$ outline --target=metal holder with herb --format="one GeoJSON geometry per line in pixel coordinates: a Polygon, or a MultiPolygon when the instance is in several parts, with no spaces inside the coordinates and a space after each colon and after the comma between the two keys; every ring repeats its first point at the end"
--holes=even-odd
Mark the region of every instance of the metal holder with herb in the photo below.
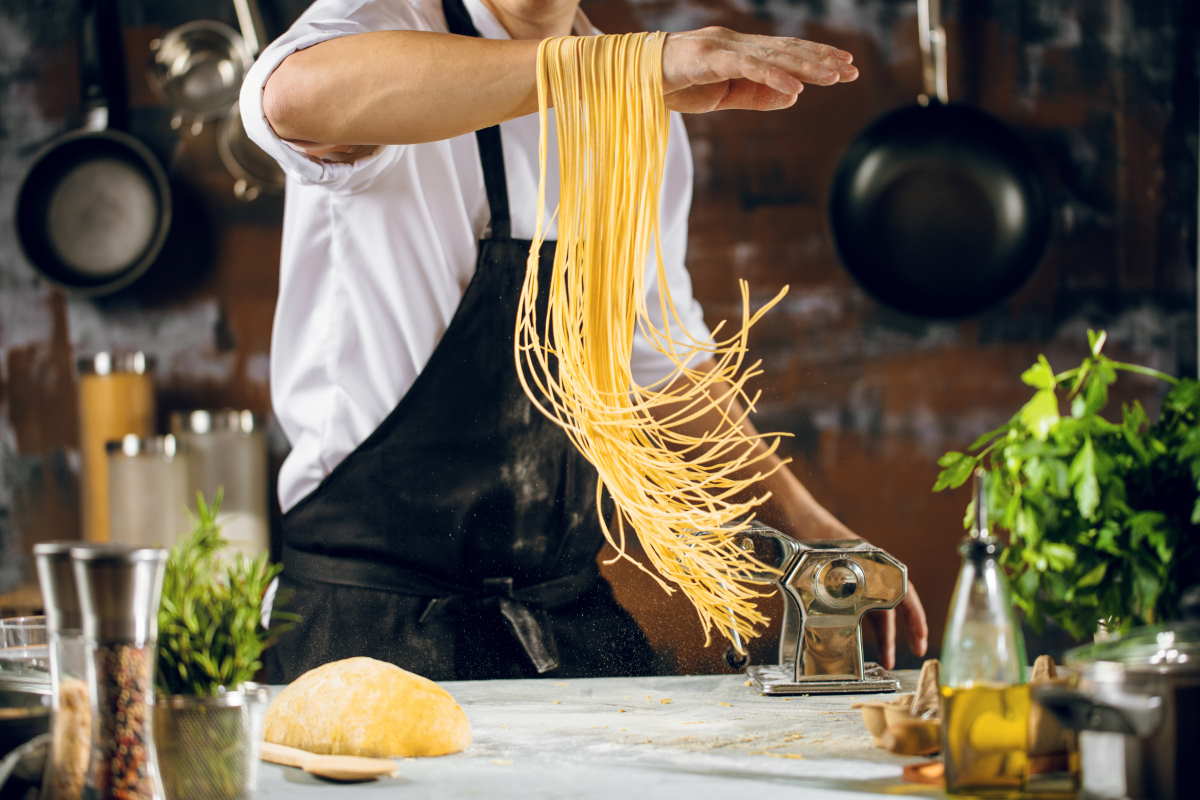
{"type": "MultiPolygon", "coordinates": [[[[1088,331],[1089,353],[1079,366],[1057,374],[1043,355],[1020,378],[1036,392],[1006,424],[978,438],[966,451],[943,454],[934,491],[961,486],[979,466],[989,475],[986,503],[991,517],[1012,536],[1002,560],[1012,578],[1013,599],[1036,628],[1052,619],[1074,637],[1091,638],[1101,627],[1115,632],[1180,616],[1180,601],[1200,566],[1200,381],[1180,379],[1144,366],[1115,361],[1102,353],[1107,334],[1088,331]],[[1139,401],[1125,405],[1117,422],[1102,416],[1119,373],[1143,375],[1169,384],[1157,418],[1152,421],[1139,401]]],[[[965,513],[968,527],[973,516],[974,500],[965,513]]]]}
{"type": "Polygon", "coordinates": [[[220,492],[210,505],[198,495],[194,531],[169,552],[158,619],[159,633],[155,720],[159,764],[168,800],[202,797],[212,800],[243,798],[254,792],[263,717],[268,699],[266,689],[251,682],[262,665],[261,654],[295,618],[283,611],[273,611],[274,627],[268,632],[262,616],[263,596],[281,568],[268,562],[265,554],[253,559],[224,552],[226,545],[217,522],[221,499],[220,492]]]}

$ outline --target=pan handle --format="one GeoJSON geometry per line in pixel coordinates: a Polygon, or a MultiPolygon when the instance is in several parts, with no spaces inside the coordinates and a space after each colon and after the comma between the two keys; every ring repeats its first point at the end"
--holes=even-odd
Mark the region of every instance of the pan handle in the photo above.
{"type": "Polygon", "coordinates": [[[928,105],[932,100],[945,105],[949,101],[948,82],[946,64],[946,40],[945,31],[941,23],[941,0],[918,0],[917,9],[918,13],[919,43],[922,59],[923,92],[918,98],[921,105],[928,105]]]}
{"type": "Polygon", "coordinates": [[[266,44],[265,37],[265,31],[259,7],[257,0],[233,0],[234,7],[242,37],[251,58],[256,58],[266,44]]]}
{"type": "Polygon", "coordinates": [[[81,0],[80,61],[83,111],[85,116],[84,128],[91,131],[99,131],[111,128],[120,130],[124,128],[128,103],[121,28],[118,12],[118,3],[107,0],[81,0]]]}

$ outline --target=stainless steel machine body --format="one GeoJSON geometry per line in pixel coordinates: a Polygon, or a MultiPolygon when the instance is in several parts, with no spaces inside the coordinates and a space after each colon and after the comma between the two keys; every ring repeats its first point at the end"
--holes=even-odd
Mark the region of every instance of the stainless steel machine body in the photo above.
{"type": "Polygon", "coordinates": [[[861,629],[862,615],[869,611],[894,608],[906,596],[907,567],[882,549],[858,540],[803,543],[769,527],[756,524],[738,534],[740,546],[776,572],[765,571],[746,577],[751,581],[777,584],[784,602],[778,664],[749,666],[746,672],[764,695],[890,692],[899,690],[899,682],[875,663],[864,662],[861,629]]]}

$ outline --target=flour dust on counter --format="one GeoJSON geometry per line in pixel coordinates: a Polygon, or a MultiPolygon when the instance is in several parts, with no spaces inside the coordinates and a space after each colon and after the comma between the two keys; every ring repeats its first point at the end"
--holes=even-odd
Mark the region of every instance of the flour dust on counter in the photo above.
{"type": "MultiPolygon", "coordinates": [[[[293,770],[265,764],[260,789],[261,798],[343,800],[371,793],[392,798],[485,798],[489,800],[605,800],[634,795],[640,800],[727,800],[732,796],[765,796],[779,793],[811,800],[863,800],[897,795],[943,797],[937,788],[903,783],[903,768],[924,759],[899,756],[874,748],[852,705],[874,695],[768,697],[747,686],[739,674],[557,680],[500,680],[449,682],[444,685],[470,716],[473,740],[466,751],[441,758],[416,758],[399,762],[398,776],[375,783],[337,787],[293,770]]],[[[915,688],[916,672],[896,672],[907,692],[915,688]]]]}

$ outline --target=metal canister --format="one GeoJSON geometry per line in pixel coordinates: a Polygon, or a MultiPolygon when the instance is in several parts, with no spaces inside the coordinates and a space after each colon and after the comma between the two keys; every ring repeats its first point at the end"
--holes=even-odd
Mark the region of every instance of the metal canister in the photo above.
{"type": "Polygon", "coordinates": [[[135,800],[160,800],[164,797],[153,739],[154,673],[156,658],[157,622],[167,550],[159,548],[138,548],[110,544],[78,546],[70,551],[81,606],[83,630],[89,656],[89,686],[94,733],[87,776],[87,787],[99,797],[126,797],[135,800]]]}
{"type": "Polygon", "coordinates": [[[190,493],[201,492],[211,501],[220,492],[222,500],[217,522],[231,552],[244,554],[252,558],[269,551],[268,483],[267,447],[262,419],[250,411],[229,409],[174,412],[170,417],[170,429],[187,453],[190,493]]]}
{"type": "Polygon", "coordinates": [[[147,438],[153,433],[155,422],[155,400],[152,376],[153,359],[141,351],[128,352],[102,352],[79,359],[77,363],[78,377],[81,472],[82,529],[84,538],[90,541],[104,542],[109,540],[109,518],[108,487],[105,444],[129,434],[147,438]]]}

